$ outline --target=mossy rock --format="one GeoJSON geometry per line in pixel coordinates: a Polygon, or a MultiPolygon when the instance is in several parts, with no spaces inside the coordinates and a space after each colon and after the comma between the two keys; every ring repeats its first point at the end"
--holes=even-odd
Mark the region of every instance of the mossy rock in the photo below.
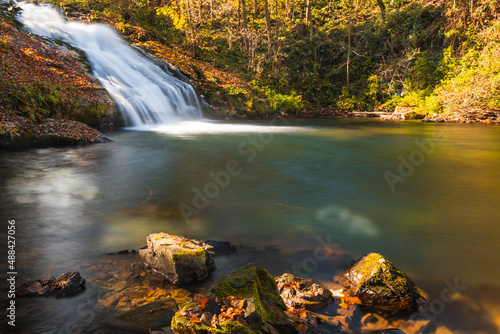
{"type": "Polygon", "coordinates": [[[181,285],[202,280],[208,277],[210,271],[215,270],[215,263],[213,259],[214,254],[213,247],[200,241],[183,237],[167,234],[169,233],[152,233],[147,238],[148,248],[139,250],[139,254],[146,265],[165,276],[173,284],[181,285]]]}
{"type": "Polygon", "coordinates": [[[224,301],[228,296],[243,297],[252,305],[252,311],[247,311],[245,315],[245,320],[259,333],[271,333],[269,325],[280,333],[297,333],[297,331],[285,314],[286,307],[279,293],[275,280],[265,269],[249,264],[239,269],[230,275],[221,277],[215,285],[210,290],[220,301],[224,301]]]}
{"type": "Polygon", "coordinates": [[[25,147],[32,146],[35,141],[36,137],[35,136],[24,131],[20,130],[20,131],[9,132],[5,132],[0,134],[0,147],[3,148],[9,148],[9,149],[25,147]]]}
{"type": "Polygon", "coordinates": [[[348,291],[350,296],[354,296],[359,298],[363,304],[369,305],[376,309],[390,313],[395,313],[415,310],[418,306],[422,295],[414,283],[409,277],[381,255],[376,253],[370,253],[356,262],[344,275],[351,285],[348,291]]]}
{"type": "MultiPolygon", "coordinates": [[[[182,315],[180,311],[175,314],[175,315],[171,323],[171,328],[174,333],[181,334],[221,334],[225,333],[238,334],[245,334],[256,333],[249,326],[235,320],[218,322],[217,327],[208,326],[200,322],[192,322],[190,315],[182,315]]],[[[200,309],[200,305],[191,302],[184,304],[181,308],[181,310],[188,309],[200,309]]],[[[201,315],[201,312],[197,315],[201,315]]]]}
{"type": "Polygon", "coordinates": [[[103,101],[96,102],[86,101],[82,99],[76,99],[71,101],[58,104],[51,108],[51,117],[58,119],[65,119],[72,120],[84,123],[92,127],[102,129],[111,129],[123,126],[125,124],[122,115],[115,104],[104,90],[96,92],[102,96],[103,101]]]}

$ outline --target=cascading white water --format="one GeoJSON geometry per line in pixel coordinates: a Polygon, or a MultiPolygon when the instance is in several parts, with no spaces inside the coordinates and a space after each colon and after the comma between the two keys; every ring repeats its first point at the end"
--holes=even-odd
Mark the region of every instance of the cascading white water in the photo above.
{"type": "Polygon", "coordinates": [[[52,38],[59,39],[85,51],[93,69],[93,74],[110,94],[118,105],[124,116],[127,126],[142,127],[158,124],[173,123],[180,121],[197,119],[201,118],[201,109],[193,87],[164,72],[161,68],[140,54],[125,43],[111,28],[101,24],[85,24],[78,22],[71,22],[64,19],[57,10],[49,6],[40,6],[24,3],[20,3],[22,10],[20,20],[31,31],[36,34],[52,38]]]}

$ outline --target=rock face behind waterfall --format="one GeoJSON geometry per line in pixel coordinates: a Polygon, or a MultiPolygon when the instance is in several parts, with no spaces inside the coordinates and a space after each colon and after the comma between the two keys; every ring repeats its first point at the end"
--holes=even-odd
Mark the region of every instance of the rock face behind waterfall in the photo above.
{"type": "Polygon", "coordinates": [[[422,291],[416,287],[414,283],[409,277],[381,255],[376,253],[370,253],[355,263],[344,275],[350,284],[349,295],[360,299],[363,304],[368,304],[377,309],[390,313],[396,313],[404,311],[412,311],[417,308],[422,297],[422,291]]]}
{"type": "Polygon", "coordinates": [[[214,251],[213,247],[200,241],[168,234],[166,233],[154,233],[147,236],[147,248],[139,250],[139,254],[145,263],[156,271],[164,275],[171,283],[179,285],[201,280],[205,278],[209,275],[209,271],[215,269],[214,259],[213,261],[214,251]]]}

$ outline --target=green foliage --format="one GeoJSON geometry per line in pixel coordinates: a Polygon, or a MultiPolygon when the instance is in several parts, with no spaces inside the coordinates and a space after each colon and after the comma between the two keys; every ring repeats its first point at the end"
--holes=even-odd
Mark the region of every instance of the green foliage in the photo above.
{"type": "Polygon", "coordinates": [[[266,96],[268,97],[270,105],[272,109],[281,113],[294,113],[303,109],[304,109],[304,104],[302,101],[302,96],[298,95],[293,89],[289,95],[277,93],[274,90],[268,89],[266,91],[266,96]]]}
{"type": "Polygon", "coordinates": [[[377,1],[360,2],[319,0],[311,2],[313,21],[313,37],[309,36],[310,23],[305,21],[306,4],[303,0],[278,1],[272,4],[270,42],[267,34],[263,3],[259,2],[259,15],[255,14],[251,3],[247,2],[248,31],[244,31],[238,0],[207,2],[192,0],[189,7],[183,2],[164,1],[102,0],[64,0],[66,4],[83,6],[97,16],[103,13],[120,21],[119,27],[126,36],[134,36],[144,33],[140,40],[153,40],[183,48],[194,56],[253,84],[252,90],[232,87],[218,82],[210,75],[200,75],[203,87],[212,87],[213,91],[205,94],[214,98],[224,99],[228,109],[243,113],[292,112],[308,107],[335,107],[360,110],[393,110],[398,106],[414,108],[418,113],[432,113],[465,108],[500,108],[500,72],[498,60],[500,56],[500,28],[497,2],[482,0],[474,1],[474,15],[469,15],[469,1],[457,1],[455,10],[452,2],[439,2],[400,0],[385,0],[386,10],[385,19],[381,19],[377,1]],[[299,33],[300,24],[304,24],[304,33],[299,33]],[[349,55],[349,73],[346,67],[349,55]],[[403,97],[396,96],[404,91],[403,97]]]}
{"type": "Polygon", "coordinates": [[[62,97],[61,92],[62,88],[59,86],[53,86],[42,82],[36,81],[32,83],[20,85],[0,78],[0,90],[2,93],[0,104],[15,111],[19,114],[28,117],[34,122],[38,122],[40,119],[50,115],[51,111],[60,106],[66,103],[70,103],[70,101],[66,101],[62,97]]]}
{"type": "Polygon", "coordinates": [[[410,90],[421,90],[434,87],[441,78],[441,74],[438,70],[437,62],[434,57],[430,55],[428,50],[426,50],[420,53],[419,53],[413,66],[413,68],[409,76],[405,82],[405,86],[410,90]]]}
{"type": "Polygon", "coordinates": [[[397,95],[393,95],[393,96],[386,101],[386,102],[379,106],[379,110],[387,112],[394,112],[397,107],[401,105],[402,105],[402,100],[401,96],[397,95]]]}
{"type": "Polygon", "coordinates": [[[7,52],[9,49],[9,43],[6,41],[4,41],[0,40],[0,48],[3,52],[7,52]]]}
{"type": "Polygon", "coordinates": [[[226,86],[225,89],[227,93],[227,94],[232,95],[237,95],[242,94],[244,95],[248,93],[246,89],[232,86],[226,86]]]}

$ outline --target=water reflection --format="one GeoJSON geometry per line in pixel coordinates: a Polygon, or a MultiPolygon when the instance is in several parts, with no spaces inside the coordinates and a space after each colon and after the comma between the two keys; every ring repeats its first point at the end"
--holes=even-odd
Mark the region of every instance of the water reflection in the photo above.
{"type": "MultiPolygon", "coordinates": [[[[16,219],[18,231],[18,261],[20,280],[56,276],[66,271],[83,269],[92,278],[92,263],[106,253],[143,247],[147,234],[161,231],[203,239],[231,240],[235,243],[250,243],[276,250],[255,261],[278,271],[290,268],[294,259],[298,261],[309,256],[318,245],[317,238],[328,236],[354,259],[371,251],[380,252],[415,279],[418,285],[439,296],[443,280],[457,277],[469,287],[466,291],[469,306],[475,303],[494,318],[500,315],[500,303],[479,292],[486,290],[496,294],[499,288],[500,262],[498,203],[500,196],[500,131],[494,126],[464,126],[412,123],[391,123],[345,120],[290,122],[282,132],[274,132],[271,141],[250,161],[237,148],[252,133],[221,131],[190,133],[188,138],[174,134],[123,131],[112,133],[113,143],[86,147],[0,152],[0,215],[3,220],[16,219]],[[202,189],[211,179],[210,172],[218,173],[232,160],[237,161],[242,170],[209,204],[187,223],[178,209],[181,203],[192,204],[194,188],[202,189]],[[434,153],[392,192],[386,182],[383,172],[397,169],[400,155],[407,157],[416,147],[415,140],[428,140],[440,129],[446,136],[437,143],[434,153]]],[[[328,282],[339,267],[325,266],[313,273],[313,277],[328,282]]],[[[264,128],[268,122],[254,122],[264,128]]]]}

